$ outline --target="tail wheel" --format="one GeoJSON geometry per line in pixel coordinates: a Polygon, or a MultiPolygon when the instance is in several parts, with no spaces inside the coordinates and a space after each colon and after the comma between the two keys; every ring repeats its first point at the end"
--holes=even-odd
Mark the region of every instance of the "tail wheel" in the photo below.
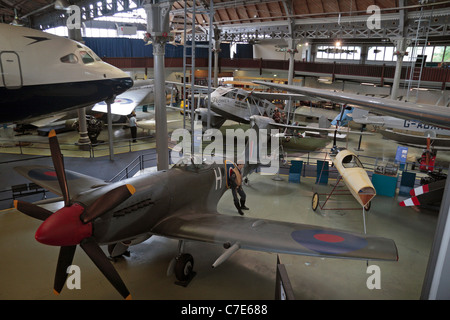
{"type": "Polygon", "coordinates": [[[192,273],[193,269],[194,261],[192,255],[188,254],[181,254],[181,255],[177,257],[176,261],[175,270],[175,274],[176,278],[180,281],[185,281],[189,279],[192,273]]]}
{"type": "Polygon", "coordinates": [[[316,191],[316,194],[315,192],[312,198],[312,207],[313,211],[317,211],[316,210],[319,204],[319,195],[316,191]]]}

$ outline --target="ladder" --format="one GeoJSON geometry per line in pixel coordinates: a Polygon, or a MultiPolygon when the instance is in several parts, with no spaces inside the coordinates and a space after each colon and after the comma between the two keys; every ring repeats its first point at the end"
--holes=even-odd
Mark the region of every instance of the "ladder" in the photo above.
{"type": "MultiPolygon", "coordinates": [[[[210,110],[211,91],[212,57],[213,33],[213,18],[214,14],[213,7],[213,0],[210,0],[209,6],[205,1],[200,1],[202,5],[197,4],[197,0],[192,1],[185,1],[184,14],[184,32],[183,61],[183,98],[185,109],[188,104],[186,103],[189,99],[191,127],[191,132],[194,132],[194,125],[195,94],[201,92],[208,96],[208,110],[210,110]],[[208,85],[206,90],[204,86],[198,86],[195,81],[195,69],[196,71],[195,54],[196,48],[208,48],[208,85]],[[210,24],[209,22],[208,44],[196,44],[196,14],[204,14],[209,16],[210,24]],[[191,40],[189,44],[188,39],[188,28],[191,27],[191,40]],[[185,79],[188,79],[188,70],[190,70],[190,84],[189,87],[185,79]],[[190,58],[190,62],[188,62],[188,58],[190,58]],[[189,19],[190,24],[187,23],[189,19]]],[[[184,118],[183,127],[186,128],[186,112],[184,112],[184,118]]],[[[208,119],[207,128],[210,129],[210,116],[208,112],[208,119]]]]}
{"type": "Polygon", "coordinates": [[[416,102],[418,99],[419,89],[421,85],[422,75],[423,69],[426,63],[427,56],[425,55],[425,51],[428,44],[429,30],[432,14],[426,19],[423,6],[421,9],[418,20],[415,21],[417,24],[416,36],[415,37],[410,60],[411,64],[407,69],[407,75],[409,72],[409,77],[404,84],[408,84],[406,96],[406,100],[408,101],[411,92],[414,84],[417,84],[416,89],[416,102]]]}

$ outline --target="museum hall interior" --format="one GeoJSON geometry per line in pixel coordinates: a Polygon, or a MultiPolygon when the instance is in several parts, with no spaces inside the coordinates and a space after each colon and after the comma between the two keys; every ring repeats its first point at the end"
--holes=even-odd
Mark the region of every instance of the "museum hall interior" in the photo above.
{"type": "Polygon", "coordinates": [[[446,182],[450,161],[450,0],[195,0],[191,1],[155,0],[0,0],[0,300],[176,300],[169,313],[185,315],[269,315],[283,308],[279,300],[450,300],[450,187],[446,182]],[[240,308],[231,310],[229,300],[241,300],[240,308]]]}

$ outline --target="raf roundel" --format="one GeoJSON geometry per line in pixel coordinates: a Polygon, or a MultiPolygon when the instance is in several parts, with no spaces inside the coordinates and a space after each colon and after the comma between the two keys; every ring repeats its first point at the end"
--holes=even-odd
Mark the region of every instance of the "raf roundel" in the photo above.
{"type": "Polygon", "coordinates": [[[364,238],[338,231],[314,229],[315,230],[298,230],[291,233],[291,237],[298,243],[312,251],[322,254],[335,255],[347,253],[361,249],[367,246],[368,242],[364,238]]]}
{"type": "MultiPolygon", "coordinates": [[[[49,168],[39,168],[37,169],[33,169],[28,172],[29,177],[33,179],[39,180],[52,181],[57,181],[57,176],[55,171],[49,168]]],[[[76,176],[66,171],[66,176],[67,180],[72,180],[76,179],[76,176]]]]}
{"type": "MultiPolygon", "coordinates": [[[[122,98],[117,98],[114,100],[114,104],[118,104],[123,105],[132,104],[133,102],[133,100],[126,98],[120,97],[122,98]]],[[[103,101],[98,103],[100,105],[105,105],[107,104],[103,101]]]]}

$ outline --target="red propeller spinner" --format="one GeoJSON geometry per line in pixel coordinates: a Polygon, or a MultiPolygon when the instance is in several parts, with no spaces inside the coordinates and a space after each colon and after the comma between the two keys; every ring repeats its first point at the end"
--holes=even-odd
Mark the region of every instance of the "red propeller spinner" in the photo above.
{"type": "Polygon", "coordinates": [[[57,246],[66,246],[77,245],[85,238],[92,236],[92,223],[82,223],[81,216],[84,210],[83,206],[74,203],[72,206],[62,208],[47,218],[41,225],[36,232],[35,237],[38,242],[48,245],[57,246]]]}
{"type": "Polygon", "coordinates": [[[36,240],[43,244],[61,247],[58,260],[54,284],[54,292],[60,294],[67,278],[66,269],[72,262],[77,244],[81,247],[99,269],[124,298],[129,299],[131,295],[119,275],[97,243],[93,234],[92,221],[118,206],[134,194],[136,190],[132,185],[127,184],[121,185],[106,192],[89,205],[85,206],[80,203],[72,203],[69,193],[69,188],[66,177],[63,159],[55,132],[52,130],[49,135],[49,142],[53,164],[64,201],[64,207],[53,213],[48,210],[31,203],[15,200],[14,205],[16,209],[29,216],[44,221],[35,233],[36,240]]]}

